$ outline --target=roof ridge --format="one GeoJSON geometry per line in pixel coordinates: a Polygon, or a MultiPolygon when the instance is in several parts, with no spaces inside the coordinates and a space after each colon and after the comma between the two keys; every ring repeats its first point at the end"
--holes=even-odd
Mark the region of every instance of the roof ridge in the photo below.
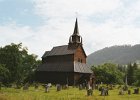
{"type": "Polygon", "coordinates": [[[58,47],[69,46],[67,45],[59,45],[61,46],[56,46],[52,48],[58,47]]]}

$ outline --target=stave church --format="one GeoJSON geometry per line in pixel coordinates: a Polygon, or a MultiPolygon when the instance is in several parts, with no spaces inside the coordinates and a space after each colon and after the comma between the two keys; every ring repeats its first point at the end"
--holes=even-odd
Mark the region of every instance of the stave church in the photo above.
{"type": "Polygon", "coordinates": [[[83,43],[82,38],[79,33],[78,24],[77,17],[76,20],[73,33],[69,38],[69,40],[68,45],[64,45],[58,46],[53,47],[50,51],[45,51],[44,55],[42,57],[42,63],[38,68],[36,74],[36,80],[39,82],[45,83],[60,84],[67,84],[71,86],[74,85],[76,85],[84,83],[88,83],[93,84],[94,80],[95,80],[94,77],[93,71],[90,68],[86,63],[86,60],[87,56],[85,52],[83,47],[83,43]]]}

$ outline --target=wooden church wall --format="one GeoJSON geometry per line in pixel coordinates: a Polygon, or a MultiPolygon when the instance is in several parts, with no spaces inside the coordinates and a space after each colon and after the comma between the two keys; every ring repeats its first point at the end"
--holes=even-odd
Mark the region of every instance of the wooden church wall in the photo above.
{"type": "Polygon", "coordinates": [[[35,77],[38,79],[36,80],[42,83],[46,83],[59,84],[63,84],[61,85],[65,84],[72,85],[74,84],[74,76],[73,78],[74,74],[72,71],[71,73],[69,72],[70,73],[64,72],[47,72],[43,71],[45,72],[41,71],[36,73],[38,77],[35,77]]]}
{"type": "Polygon", "coordinates": [[[72,54],[70,55],[64,55],[56,56],[52,56],[45,58],[42,59],[43,64],[44,63],[49,62],[66,62],[73,61],[74,55],[72,54]]]}
{"type": "Polygon", "coordinates": [[[81,47],[78,47],[75,54],[74,55],[74,61],[85,63],[86,63],[86,58],[83,51],[81,47]]]}

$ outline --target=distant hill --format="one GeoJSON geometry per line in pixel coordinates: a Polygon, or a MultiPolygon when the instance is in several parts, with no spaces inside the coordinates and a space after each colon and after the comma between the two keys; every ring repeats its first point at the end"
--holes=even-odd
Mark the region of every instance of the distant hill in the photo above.
{"type": "Polygon", "coordinates": [[[140,44],[132,46],[130,45],[117,46],[107,47],[105,48],[97,51],[91,54],[87,57],[87,63],[90,65],[97,65],[102,64],[106,62],[109,62],[119,64],[127,64],[131,62],[136,62],[134,61],[140,60],[140,44]]]}

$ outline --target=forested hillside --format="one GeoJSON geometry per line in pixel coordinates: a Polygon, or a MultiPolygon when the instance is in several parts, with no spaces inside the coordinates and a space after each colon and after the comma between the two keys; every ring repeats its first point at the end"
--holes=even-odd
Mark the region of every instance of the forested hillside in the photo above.
{"type": "Polygon", "coordinates": [[[108,62],[120,64],[126,64],[137,61],[138,60],[140,60],[140,44],[132,46],[130,45],[117,46],[107,47],[105,48],[97,51],[89,55],[87,59],[87,63],[90,65],[94,65],[92,64],[97,65],[102,64],[106,62],[108,62]]]}

